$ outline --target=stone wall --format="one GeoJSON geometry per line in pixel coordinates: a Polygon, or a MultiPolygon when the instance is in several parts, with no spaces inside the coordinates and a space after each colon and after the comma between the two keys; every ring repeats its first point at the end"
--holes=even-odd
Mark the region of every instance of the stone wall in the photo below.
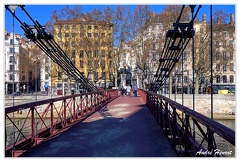
{"type": "MultiPolygon", "coordinates": [[[[222,116],[223,118],[228,116],[228,119],[229,118],[235,117],[235,112],[236,106],[235,99],[235,95],[224,95],[214,94],[213,97],[213,112],[214,116],[222,116]],[[230,114],[232,116],[230,117],[229,117],[230,114]]],[[[207,116],[210,116],[211,112],[211,95],[207,94],[202,94],[204,95],[199,94],[197,95],[195,95],[195,111],[207,116]]],[[[184,97],[183,105],[191,109],[193,109],[193,95],[188,94],[184,94],[183,99],[184,97]]],[[[180,94],[177,95],[171,94],[170,97],[173,101],[176,97],[176,102],[177,102],[181,104],[182,102],[182,95],[180,94]]],[[[167,94],[166,97],[169,97],[169,94],[167,94]]]]}

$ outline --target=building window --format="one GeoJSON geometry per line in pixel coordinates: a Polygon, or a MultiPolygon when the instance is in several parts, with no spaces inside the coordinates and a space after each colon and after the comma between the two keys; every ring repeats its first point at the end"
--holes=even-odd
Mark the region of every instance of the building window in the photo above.
{"type": "Polygon", "coordinates": [[[232,75],[230,75],[230,83],[234,83],[234,76],[232,75]]]}
{"type": "Polygon", "coordinates": [[[104,57],[105,57],[105,50],[102,50],[101,52],[101,56],[104,57]]]}
{"type": "Polygon", "coordinates": [[[80,37],[83,38],[84,37],[84,33],[80,33],[80,37]]]}
{"type": "Polygon", "coordinates": [[[227,71],[227,67],[225,63],[223,66],[223,71],[227,71]]]}
{"type": "Polygon", "coordinates": [[[98,72],[95,72],[95,80],[98,80],[98,72]]]}
{"type": "Polygon", "coordinates": [[[76,34],[77,33],[72,33],[72,38],[75,38],[76,34]]]}
{"type": "Polygon", "coordinates": [[[219,60],[219,53],[216,53],[215,59],[218,60],[219,60]]]}
{"type": "Polygon", "coordinates": [[[84,45],[85,44],[81,41],[79,44],[80,47],[83,47],[84,45]]]}
{"type": "Polygon", "coordinates": [[[13,45],[13,39],[10,39],[10,44],[13,45]]]}
{"type": "Polygon", "coordinates": [[[92,37],[92,33],[88,33],[88,37],[91,38],[92,37]]]}
{"type": "Polygon", "coordinates": [[[82,25],[80,25],[80,29],[84,29],[84,26],[82,25]]]}
{"type": "Polygon", "coordinates": [[[65,42],[65,47],[68,47],[69,46],[69,42],[65,42]]]}
{"type": "Polygon", "coordinates": [[[229,43],[230,46],[233,46],[234,45],[234,41],[230,40],[229,43]]]}
{"type": "Polygon", "coordinates": [[[88,58],[92,58],[92,51],[89,50],[87,54],[88,58]]]}
{"type": "Polygon", "coordinates": [[[102,72],[102,78],[105,77],[105,72],[102,72]]]}
{"type": "Polygon", "coordinates": [[[94,63],[94,67],[97,68],[98,68],[98,60],[95,60],[94,63]]]}
{"type": "Polygon", "coordinates": [[[72,29],[76,29],[76,25],[74,25],[76,24],[72,25],[72,29]]]}
{"type": "Polygon", "coordinates": [[[216,67],[216,71],[220,71],[220,64],[217,64],[216,67]]]}
{"type": "Polygon", "coordinates": [[[112,58],[112,51],[109,51],[109,55],[108,53],[109,58],[112,58]]]}
{"type": "Polygon", "coordinates": [[[101,43],[101,46],[105,47],[103,46],[105,46],[105,42],[103,40],[101,43]]]}
{"type": "Polygon", "coordinates": [[[84,68],[84,64],[83,60],[80,60],[80,68],[84,68]]]}
{"type": "Polygon", "coordinates": [[[89,24],[88,29],[92,29],[92,26],[90,25],[89,24]]]}
{"type": "Polygon", "coordinates": [[[92,67],[92,61],[88,61],[88,67],[92,67]]]}
{"type": "Polygon", "coordinates": [[[58,80],[61,80],[62,78],[62,72],[58,72],[58,80]]]}
{"type": "Polygon", "coordinates": [[[14,53],[16,51],[14,49],[16,48],[10,48],[10,53],[14,53]]]}
{"type": "Polygon", "coordinates": [[[65,29],[69,29],[69,26],[67,25],[65,25],[65,29]]]}
{"type": "Polygon", "coordinates": [[[75,41],[72,42],[72,47],[75,47],[75,41]]]}
{"type": "Polygon", "coordinates": [[[73,65],[75,66],[76,62],[75,60],[72,60],[73,65]]]}
{"type": "Polygon", "coordinates": [[[49,79],[49,75],[47,74],[45,74],[45,80],[48,80],[49,79]]]}
{"type": "Polygon", "coordinates": [[[69,33],[65,33],[65,37],[69,37],[69,33]]]}
{"type": "Polygon", "coordinates": [[[15,70],[15,66],[14,65],[10,65],[10,69],[11,71],[15,70]]]}
{"type": "Polygon", "coordinates": [[[15,80],[15,75],[11,74],[9,76],[9,80],[15,80]]]}
{"type": "Polygon", "coordinates": [[[62,42],[60,41],[58,41],[58,44],[61,48],[62,46],[62,42]]]}
{"type": "Polygon", "coordinates": [[[76,56],[76,51],[74,49],[72,52],[72,58],[75,58],[76,56]]]}
{"type": "Polygon", "coordinates": [[[113,62],[111,61],[109,61],[109,67],[112,68],[113,68],[113,62]]]}
{"type": "Polygon", "coordinates": [[[225,75],[222,76],[223,82],[223,83],[227,83],[227,76],[225,75]]]}
{"type": "Polygon", "coordinates": [[[156,54],[154,52],[152,55],[152,61],[156,61],[156,54]]]}
{"type": "Polygon", "coordinates": [[[188,83],[188,77],[186,76],[184,76],[184,83],[188,83]]]}
{"type": "Polygon", "coordinates": [[[177,83],[181,83],[181,77],[179,76],[177,76],[177,83]]]}
{"type": "Polygon", "coordinates": [[[233,55],[232,51],[229,55],[231,56],[229,56],[231,61],[232,59],[233,61],[233,55]]]}
{"type": "Polygon", "coordinates": [[[105,37],[105,33],[101,33],[101,37],[105,37]]]}
{"type": "Polygon", "coordinates": [[[223,47],[226,47],[226,41],[223,41],[223,47]]]}
{"type": "Polygon", "coordinates": [[[200,33],[203,33],[204,32],[204,28],[200,28],[200,33]]]}
{"type": "Polygon", "coordinates": [[[94,53],[94,57],[97,58],[98,56],[98,50],[95,50],[94,53]]]}
{"type": "Polygon", "coordinates": [[[10,55],[9,62],[13,62],[14,61],[14,57],[12,55],[11,57],[10,55]]]}
{"type": "Polygon", "coordinates": [[[101,68],[104,69],[105,69],[105,61],[101,61],[101,68]]]}
{"type": "Polygon", "coordinates": [[[216,77],[216,83],[220,83],[220,76],[218,74],[216,77]]]}
{"type": "Polygon", "coordinates": [[[230,71],[234,71],[234,63],[230,63],[230,71]]]}
{"type": "Polygon", "coordinates": [[[156,44],[153,44],[153,50],[156,50],[156,44]]]}
{"type": "Polygon", "coordinates": [[[61,38],[62,37],[62,33],[58,33],[58,37],[61,38]]]}
{"type": "Polygon", "coordinates": [[[98,38],[97,37],[99,36],[98,33],[94,33],[94,37],[98,38]]]}
{"type": "Polygon", "coordinates": [[[222,54],[223,54],[223,59],[226,59],[227,58],[226,53],[224,50],[222,54]]]}
{"type": "Polygon", "coordinates": [[[80,50],[80,58],[83,58],[84,56],[84,51],[82,50],[80,50]]]}
{"type": "Polygon", "coordinates": [[[223,38],[226,38],[227,37],[227,33],[225,31],[223,34],[223,38]]]}

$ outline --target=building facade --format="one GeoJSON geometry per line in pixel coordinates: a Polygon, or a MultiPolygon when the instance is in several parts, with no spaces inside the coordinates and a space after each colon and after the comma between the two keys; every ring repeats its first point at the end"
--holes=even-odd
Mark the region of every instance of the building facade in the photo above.
{"type": "Polygon", "coordinates": [[[7,31],[5,31],[5,36],[4,55],[4,60],[5,66],[4,64],[5,70],[4,68],[5,74],[5,94],[10,94],[14,92],[19,92],[20,89],[19,85],[20,81],[19,78],[19,51],[21,44],[21,40],[22,36],[19,34],[7,33],[7,31]]]}
{"type": "MultiPolygon", "coordinates": [[[[112,84],[112,74],[111,67],[113,63],[112,61],[113,41],[113,24],[110,24],[103,21],[86,21],[83,15],[81,18],[77,17],[72,20],[56,20],[54,27],[54,39],[64,51],[72,61],[75,66],[79,71],[83,73],[85,77],[89,79],[94,85],[101,87],[108,87],[111,82],[112,84]]],[[[52,82],[53,86],[61,88],[65,83],[65,87],[70,84],[74,84],[74,81],[65,74],[60,67],[54,63],[52,63],[52,82]]]]}

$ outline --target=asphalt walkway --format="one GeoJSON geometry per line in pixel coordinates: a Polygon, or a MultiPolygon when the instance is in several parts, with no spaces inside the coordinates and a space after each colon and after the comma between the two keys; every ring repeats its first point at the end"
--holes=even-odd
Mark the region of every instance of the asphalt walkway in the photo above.
{"type": "Polygon", "coordinates": [[[96,112],[82,122],[76,124],[58,136],[41,144],[22,154],[21,157],[175,157],[177,156],[171,145],[149,110],[143,102],[141,97],[125,97],[121,96],[110,103],[107,106],[96,112]]]}

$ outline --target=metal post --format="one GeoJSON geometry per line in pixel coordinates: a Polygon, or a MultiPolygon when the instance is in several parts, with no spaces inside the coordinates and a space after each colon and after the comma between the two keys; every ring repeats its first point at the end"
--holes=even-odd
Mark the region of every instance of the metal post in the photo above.
{"type": "MultiPolygon", "coordinates": [[[[14,16],[13,17],[13,21],[12,26],[13,24],[12,28],[13,32],[13,42],[12,40],[13,46],[13,72],[12,77],[13,75],[12,88],[12,95],[13,93],[12,98],[13,96],[12,100],[13,98],[12,102],[13,101],[12,105],[14,106],[14,90],[15,92],[14,88],[15,74],[14,75],[15,65],[15,52],[14,41],[15,37],[14,30],[14,16]]],[[[10,6],[13,13],[14,14],[15,14],[15,11],[16,7],[15,9],[10,6]]]]}
{"type": "MultiPolygon", "coordinates": [[[[52,99],[52,92],[53,94],[52,89],[52,68],[51,69],[51,77],[50,75],[51,79],[50,77],[51,81],[51,84],[50,95],[52,99]]],[[[52,67],[52,61],[51,63],[50,61],[51,65],[50,66],[52,67]]]]}
{"type": "Polygon", "coordinates": [[[37,60],[36,58],[35,65],[35,101],[37,101],[37,60]]]}
{"type": "Polygon", "coordinates": [[[211,89],[211,119],[213,119],[213,92],[212,88],[213,80],[213,75],[212,70],[213,72],[212,68],[213,64],[213,60],[212,57],[213,59],[212,54],[212,5],[210,5],[210,16],[211,22],[210,20],[211,29],[210,38],[211,36],[210,41],[211,39],[210,44],[210,52],[211,50],[210,55],[211,59],[210,57],[211,63],[210,67],[211,69],[211,75],[210,79],[211,89]]]}
{"type": "MultiPolygon", "coordinates": [[[[192,33],[193,38],[192,36],[192,70],[193,84],[192,82],[193,88],[193,111],[195,111],[195,86],[194,71],[194,63],[195,65],[194,56],[194,34],[193,34],[192,33]]],[[[194,9],[196,5],[190,5],[192,15],[192,19],[193,19],[193,15],[194,9]]],[[[194,33],[194,27],[192,30],[193,33],[194,33]]],[[[193,27],[193,24],[192,26],[193,27]]]]}
{"type": "MultiPolygon", "coordinates": [[[[193,29],[194,25],[192,23],[192,69],[193,83],[192,82],[193,88],[193,111],[195,111],[195,86],[194,71],[195,70],[194,67],[195,62],[194,59],[194,27],[193,29]]],[[[195,125],[193,121],[193,131],[194,147],[195,145],[195,136],[196,138],[195,131],[195,125]]],[[[190,5],[191,10],[192,14],[192,20],[193,18],[194,9],[196,5],[190,5]]]]}
{"type": "Polygon", "coordinates": [[[184,55],[183,51],[184,47],[183,48],[184,44],[183,38],[184,40],[183,36],[184,32],[183,34],[184,30],[182,27],[181,29],[182,35],[181,33],[182,39],[182,105],[184,105],[184,93],[183,95],[184,91],[184,86],[183,88],[184,84],[183,83],[184,79],[183,76],[184,78],[183,72],[183,70],[184,66],[183,68],[184,59],[184,55]]]}
{"type": "MultiPolygon", "coordinates": [[[[17,9],[18,5],[11,5],[13,6],[9,6],[13,15],[13,25],[12,23],[13,27],[12,25],[13,35],[13,43],[12,41],[13,45],[13,77],[12,88],[12,92],[13,96],[12,94],[13,99],[13,103],[12,103],[14,107],[14,84],[15,78],[14,74],[15,66],[15,52],[14,41],[15,37],[14,28],[14,20],[15,10],[17,9]]],[[[14,145],[15,141],[15,129],[13,124],[13,154],[15,150],[15,143],[14,145]]],[[[12,115],[13,117],[13,119],[12,119],[14,123],[14,111],[12,115]]]]}

